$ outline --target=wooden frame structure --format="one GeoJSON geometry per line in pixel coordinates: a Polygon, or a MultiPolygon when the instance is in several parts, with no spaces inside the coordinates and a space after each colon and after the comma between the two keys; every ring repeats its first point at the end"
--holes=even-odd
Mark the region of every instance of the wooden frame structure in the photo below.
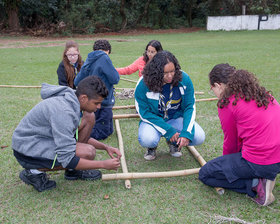
{"type": "MultiPolygon", "coordinates": [[[[123,173],[107,174],[102,175],[102,181],[115,180],[125,180],[125,187],[130,190],[131,184],[130,179],[156,178],[172,177],[183,176],[194,174],[198,174],[200,169],[200,168],[187,169],[183,170],[171,171],[159,172],[129,173],[127,167],[125,157],[123,141],[120,127],[119,123],[119,119],[130,118],[139,118],[139,114],[117,114],[112,116],[115,120],[115,124],[118,138],[119,146],[120,151],[122,155],[121,160],[121,165],[123,173]]],[[[206,164],[206,162],[203,158],[198,152],[194,146],[187,146],[188,149],[194,157],[200,164],[202,166],[206,164]]],[[[32,86],[10,85],[0,85],[0,88],[41,88],[41,86],[32,86]]],[[[135,109],[135,105],[128,105],[126,106],[117,106],[113,107],[114,110],[119,109],[135,109]]],[[[195,102],[212,101],[217,100],[217,98],[207,98],[205,99],[199,99],[195,102]]],[[[63,170],[63,167],[57,167],[54,169],[41,169],[39,170],[46,171],[63,170]]],[[[224,194],[224,188],[215,188],[217,193],[220,195],[224,194]]],[[[137,81],[120,78],[123,80],[137,83],[135,82],[137,81]]],[[[201,95],[205,92],[195,92],[195,94],[201,95]]],[[[129,88],[118,88],[121,89],[131,89],[129,88]]]]}
{"type": "MultiPolygon", "coordinates": [[[[192,174],[198,174],[200,169],[200,168],[187,169],[183,170],[171,171],[159,172],[129,173],[127,167],[126,161],[125,158],[124,147],[119,121],[118,119],[123,118],[130,118],[130,116],[126,116],[129,114],[123,114],[121,115],[114,115],[115,122],[117,135],[118,136],[119,148],[122,154],[121,161],[121,165],[123,173],[107,174],[102,175],[102,179],[103,181],[114,180],[125,180],[125,186],[128,190],[129,189],[131,188],[131,184],[130,179],[136,179],[155,178],[174,177],[191,175],[192,174]]],[[[187,146],[188,149],[194,157],[199,163],[202,166],[206,164],[206,162],[203,158],[198,152],[195,148],[194,146],[187,146]]],[[[224,189],[222,188],[215,188],[216,192],[220,195],[224,194],[224,189]]],[[[136,116],[134,117],[139,117],[139,115],[135,114],[136,116]]]]}

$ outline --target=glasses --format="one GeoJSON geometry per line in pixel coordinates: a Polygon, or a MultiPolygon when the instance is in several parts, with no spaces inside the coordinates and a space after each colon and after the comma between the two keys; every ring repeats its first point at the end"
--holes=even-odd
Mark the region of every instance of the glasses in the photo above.
{"type": "Polygon", "coordinates": [[[79,54],[66,54],[67,57],[71,58],[72,56],[72,58],[77,57],[78,57],[79,54]]]}
{"type": "Polygon", "coordinates": [[[153,55],[157,53],[156,51],[152,51],[146,50],[146,54],[153,55]]]}

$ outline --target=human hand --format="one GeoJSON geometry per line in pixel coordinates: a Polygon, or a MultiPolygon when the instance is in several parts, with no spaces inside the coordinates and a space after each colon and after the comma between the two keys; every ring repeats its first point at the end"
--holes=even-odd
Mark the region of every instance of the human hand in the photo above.
{"type": "Polygon", "coordinates": [[[115,158],[116,158],[114,155],[114,154],[117,155],[118,160],[119,158],[120,160],[121,155],[122,156],[119,150],[119,149],[109,146],[107,146],[106,149],[107,152],[112,159],[115,158]]]}
{"type": "Polygon", "coordinates": [[[170,142],[177,142],[180,134],[177,132],[170,138],[170,142]]]}
{"type": "Polygon", "coordinates": [[[181,138],[178,138],[176,145],[177,143],[178,147],[179,151],[182,147],[189,145],[189,141],[191,141],[189,139],[184,137],[179,137],[181,138]]]}
{"type": "Polygon", "coordinates": [[[112,159],[104,160],[103,163],[104,169],[111,170],[117,170],[120,166],[120,160],[118,158],[114,158],[112,159]]]}

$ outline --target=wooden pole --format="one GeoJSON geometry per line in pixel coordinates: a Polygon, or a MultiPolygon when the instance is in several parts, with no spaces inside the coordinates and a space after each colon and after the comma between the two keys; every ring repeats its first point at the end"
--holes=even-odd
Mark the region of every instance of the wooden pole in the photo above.
{"type": "Polygon", "coordinates": [[[135,109],[135,105],[125,105],[123,106],[115,106],[112,108],[113,110],[120,109],[135,109]]]}
{"type": "Polygon", "coordinates": [[[195,169],[190,169],[174,171],[157,172],[153,172],[135,173],[122,173],[110,174],[106,174],[102,175],[102,180],[106,181],[109,180],[118,180],[135,179],[154,178],[163,178],[172,177],[185,176],[189,175],[196,174],[199,172],[200,168],[193,168],[195,169]]]}
{"type": "Polygon", "coordinates": [[[127,91],[131,90],[135,90],[135,88],[117,88],[116,86],[115,90],[129,90],[127,91]]]}
{"type": "MultiPolygon", "coordinates": [[[[14,85],[0,85],[0,89],[1,87],[6,88],[41,88],[41,86],[30,86],[14,85]]],[[[114,89],[119,90],[135,90],[135,88],[119,88],[117,87],[114,89]]],[[[132,82],[136,83],[138,82],[134,80],[124,79],[126,78],[121,78],[121,80],[129,81],[132,82]]],[[[195,91],[197,92],[193,92],[197,95],[203,95],[204,93],[205,92],[195,91]]]]}
{"type": "Polygon", "coordinates": [[[130,82],[137,83],[137,81],[124,78],[121,77],[120,79],[126,81],[130,82]]]}
{"type": "Polygon", "coordinates": [[[199,102],[210,101],[214,101],[219,99],[217,98],[207,98],[203,99],[198,99],[194,102],[199,102]]]}
{"type": "MultiPolygon", "coordinates": [[[[201,166],[203,166],[207,163],[206,162],[203,158],[198,152],[195,148],[194,146],[187,146],[189,151],[191,152],[195,159],[199,162],[201,166]]],[[[220,195],[223,195],[224,193],[224,189],[219,187],[215,187],[216,192],[220,195]]]]}
{"type": "Polygon", "coordinates": [[[117,115],[113,115],[113,119],[118,119],[133,118],[139,118],[139,115],[137,114],[115,114],[117,115]]]}
{"type": "Polygon", "coordinates": [[[7,88],[41,88],[41,86],[28,86],[14,85],[0,85],[0,87],[7,88]]]}
{"type": "MultiPolygon", "coordinates": [[[[135,109],[135,105],[125,105],[123,106],[115,106],[112,108],[113,110],[120,109],[135,109]]],[[[199,102],[210,101],[214,101],[219,99],[217,98],[206,98],[204,99],[199,99],[195,100],[195,102],[199,102]]]]}
{"type": "MultiPolygon", "coordinates": [[[[115,121],[116,130],[119,144],[119,148],[122,155],[121,160],[121,164],[123,173],[128,173],[128,171],[126,163],[124,150],[123,141],[121,133],[120,124],[119,126],[119,121],[117,118],[115,121]]],[[[131,188],[131,184],[130,180],[126,179],[125,182],[125,186],[128,190],[129,189],[131,188]]]]}

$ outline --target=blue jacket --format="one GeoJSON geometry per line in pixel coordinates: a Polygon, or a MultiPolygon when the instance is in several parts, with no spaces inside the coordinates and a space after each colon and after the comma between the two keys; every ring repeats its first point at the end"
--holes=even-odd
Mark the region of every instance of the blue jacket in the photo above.
{"type": "MultiPolygon", "coordinates": [[[[176,133],[176,129],[169,125],[163,117],[158,108],[159,106],[159,99],[160,93],[151,92],[146,85],[142,76],[138,82],[135,91],[135,103],[136,109],[140,116],[141,120],[150,124],[156,129],[168,140],[176,133]]],[[[182,80],[178,86],[182,96],[181,109],[174,114],[173,119],[175,119],[179,117],[183,117],[183,128],[180,134],[180,137],[184,137],[190,139],[188,140],[193,140],[194,134],[194,125],[196,112],[195,105],[195,98],[193,85],[191,80],[187,73],[182,72],[182,80]]]]}
{"type": "Polygon", "coordinates": [[[102,104],[101,104],[103,108],[106,107],[113,107],[113,106],[115,102],[114,93],[114,89],[113,85],[118,83],[120,79],[119,73],[117,71],[114,67],[111,60],[107,54],[103,51],[99,50],[97,50],[88,54],[88,56],[80,71],[76,77],[74,81],[74,85],[77,86],[80,81],[90,75],[95,75],[101,78],[102,80],[105,84],[109,92],[108,96],[103,100],[102,104]]]}

